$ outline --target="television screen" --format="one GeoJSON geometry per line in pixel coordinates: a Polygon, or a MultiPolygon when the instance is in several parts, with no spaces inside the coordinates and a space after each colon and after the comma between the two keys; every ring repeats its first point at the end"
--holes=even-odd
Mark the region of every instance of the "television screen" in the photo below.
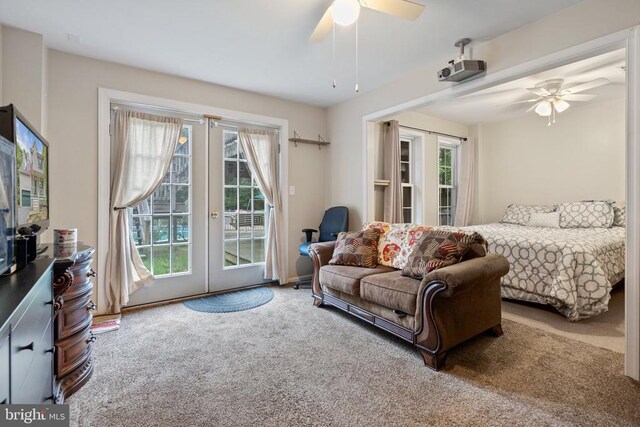
{"type": "Polygon", "coordinates": [[[16,217],[18,225],[25,225],[49,219],[48,180],[48,146],[26,126],[17,116],[15,122],[16,166],[16,217]]]}

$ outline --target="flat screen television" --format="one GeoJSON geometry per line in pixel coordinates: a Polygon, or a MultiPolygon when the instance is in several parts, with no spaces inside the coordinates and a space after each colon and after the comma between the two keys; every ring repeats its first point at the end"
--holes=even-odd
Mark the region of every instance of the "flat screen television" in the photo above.
{"type": "Polygon", "coordinates": [[[16,148],[15,163],[15,203],[16,229],[37,224],[40,228],[40,233],[49,227],[49,144],[42,136],[14,106],[11,104],[0,108],[0,135],[14,143],[16,148]]]}

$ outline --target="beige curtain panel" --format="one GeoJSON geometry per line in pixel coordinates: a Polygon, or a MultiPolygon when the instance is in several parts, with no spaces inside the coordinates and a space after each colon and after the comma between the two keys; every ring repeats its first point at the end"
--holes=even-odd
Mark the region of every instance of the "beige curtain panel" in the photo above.
{"type": "Polygon", "coordinates": [[[385,188],[384,195],[384,213],[383,218],[385,222],[394,223],[404,223],[402,207],[402,192],[401,169],[401,147],[399,131],[399,122],[396,120],[392,120],[384,124],[383,135],[384,169],[385,179],[389,180],[389,185],[385,188]]]}
{"type": "Polygon", "coordinates": [[[251,129],[241,128],[238,132],[241,145],[247,159],[249,167],[253,174],[267,202],[268,216],[268,221],[264,277],[268,280],[278,280],[282,286],[288,282],[288,273],[284,266],[286,242],[284,242],[284,229],[283,212],[279,176],[278,136],[276,130],[251,129]]]}
{"type": "Polygon", "coordinates": [[[472,210],[475,194],[475,172],[476,142],[473,138],[469,138],[461,143],[461,147],[458,190],[454,223],[455,226],[466,226],[471,224],[472,210]]]}
{"type": "Polygon", "coordinates": [[[182,125],[182,119],[159,116],[118,108],[115,115],[114,126],[114,158],[112,162],[111,178],[109,248],[107,256],[106,274],[108,309],[110,313],[119,313],[122,307],[127,305],[130,294],[153,279],[152,275],[144,265],[138,253],[129,225],[129,213],[126,208],[133,207],[151,196],[161,183],[170,166],[178,141],[182,125]]]}

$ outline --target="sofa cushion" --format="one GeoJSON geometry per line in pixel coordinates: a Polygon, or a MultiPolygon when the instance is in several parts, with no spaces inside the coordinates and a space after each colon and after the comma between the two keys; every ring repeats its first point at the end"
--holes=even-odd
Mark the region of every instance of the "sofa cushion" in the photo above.
{"type": "Polygon", "coordinates": [[[357,232],[340,232],[337,238],[333,254],[329,264],[334,265],[356,266],[358,267],[373,268],[377,267],[379,230],[375,229],[368,229],[357,232]]]}
{"type": "Polygon", "coordinates": [[[385,266],[378,266],[375,268],[367,268],[338,265],[325,265],[320,269],[319,276],[320,284],[339,291],[347,293],[351,295],[358,296],[360,292],[360,283],[362,278],[372,275],[393,271],[393,269],[385,266]]]}
{"type": "Polygon", "coordinates": [[[360,298],[395,310],[399,310],[408,314],[414,315],[416,311],[416,300],[421,281],[408,277],[402,276],[400,271],[396,271],[364,277],[361,281],[360,288],[360,298]]]}
{"type": "Polygon", "coordinates": [[[470,234],[462,231],[439,230],[435,229],[425,234],[421,241],[416,245],[411,254],[408,261],[402,271],[402,275],[421,280],[426,274],[433,270],[445,267],[460,262],[470,248],[476,244],[484,244],[486,240],[479,234],[474,232],[470,234]]]}

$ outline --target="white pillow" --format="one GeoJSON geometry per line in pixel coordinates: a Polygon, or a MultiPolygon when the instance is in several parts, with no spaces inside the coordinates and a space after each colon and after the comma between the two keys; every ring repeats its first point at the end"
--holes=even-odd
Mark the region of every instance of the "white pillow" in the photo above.
{"type": "Polygon", "coordinates": [[[535,227],[560,228],[560,212],[556,212],[544,213],[531,213],[529,219],[528,226],[535,227]]]}
{"type": "Polygon", "coordinates": [[[530,215],[533,213],[549,213],[555,211],[555,207],[511,204],[508,207],[503,217],[500,222],[503,223],[508,223],[525,226],[529,224],[530,215]]]}

